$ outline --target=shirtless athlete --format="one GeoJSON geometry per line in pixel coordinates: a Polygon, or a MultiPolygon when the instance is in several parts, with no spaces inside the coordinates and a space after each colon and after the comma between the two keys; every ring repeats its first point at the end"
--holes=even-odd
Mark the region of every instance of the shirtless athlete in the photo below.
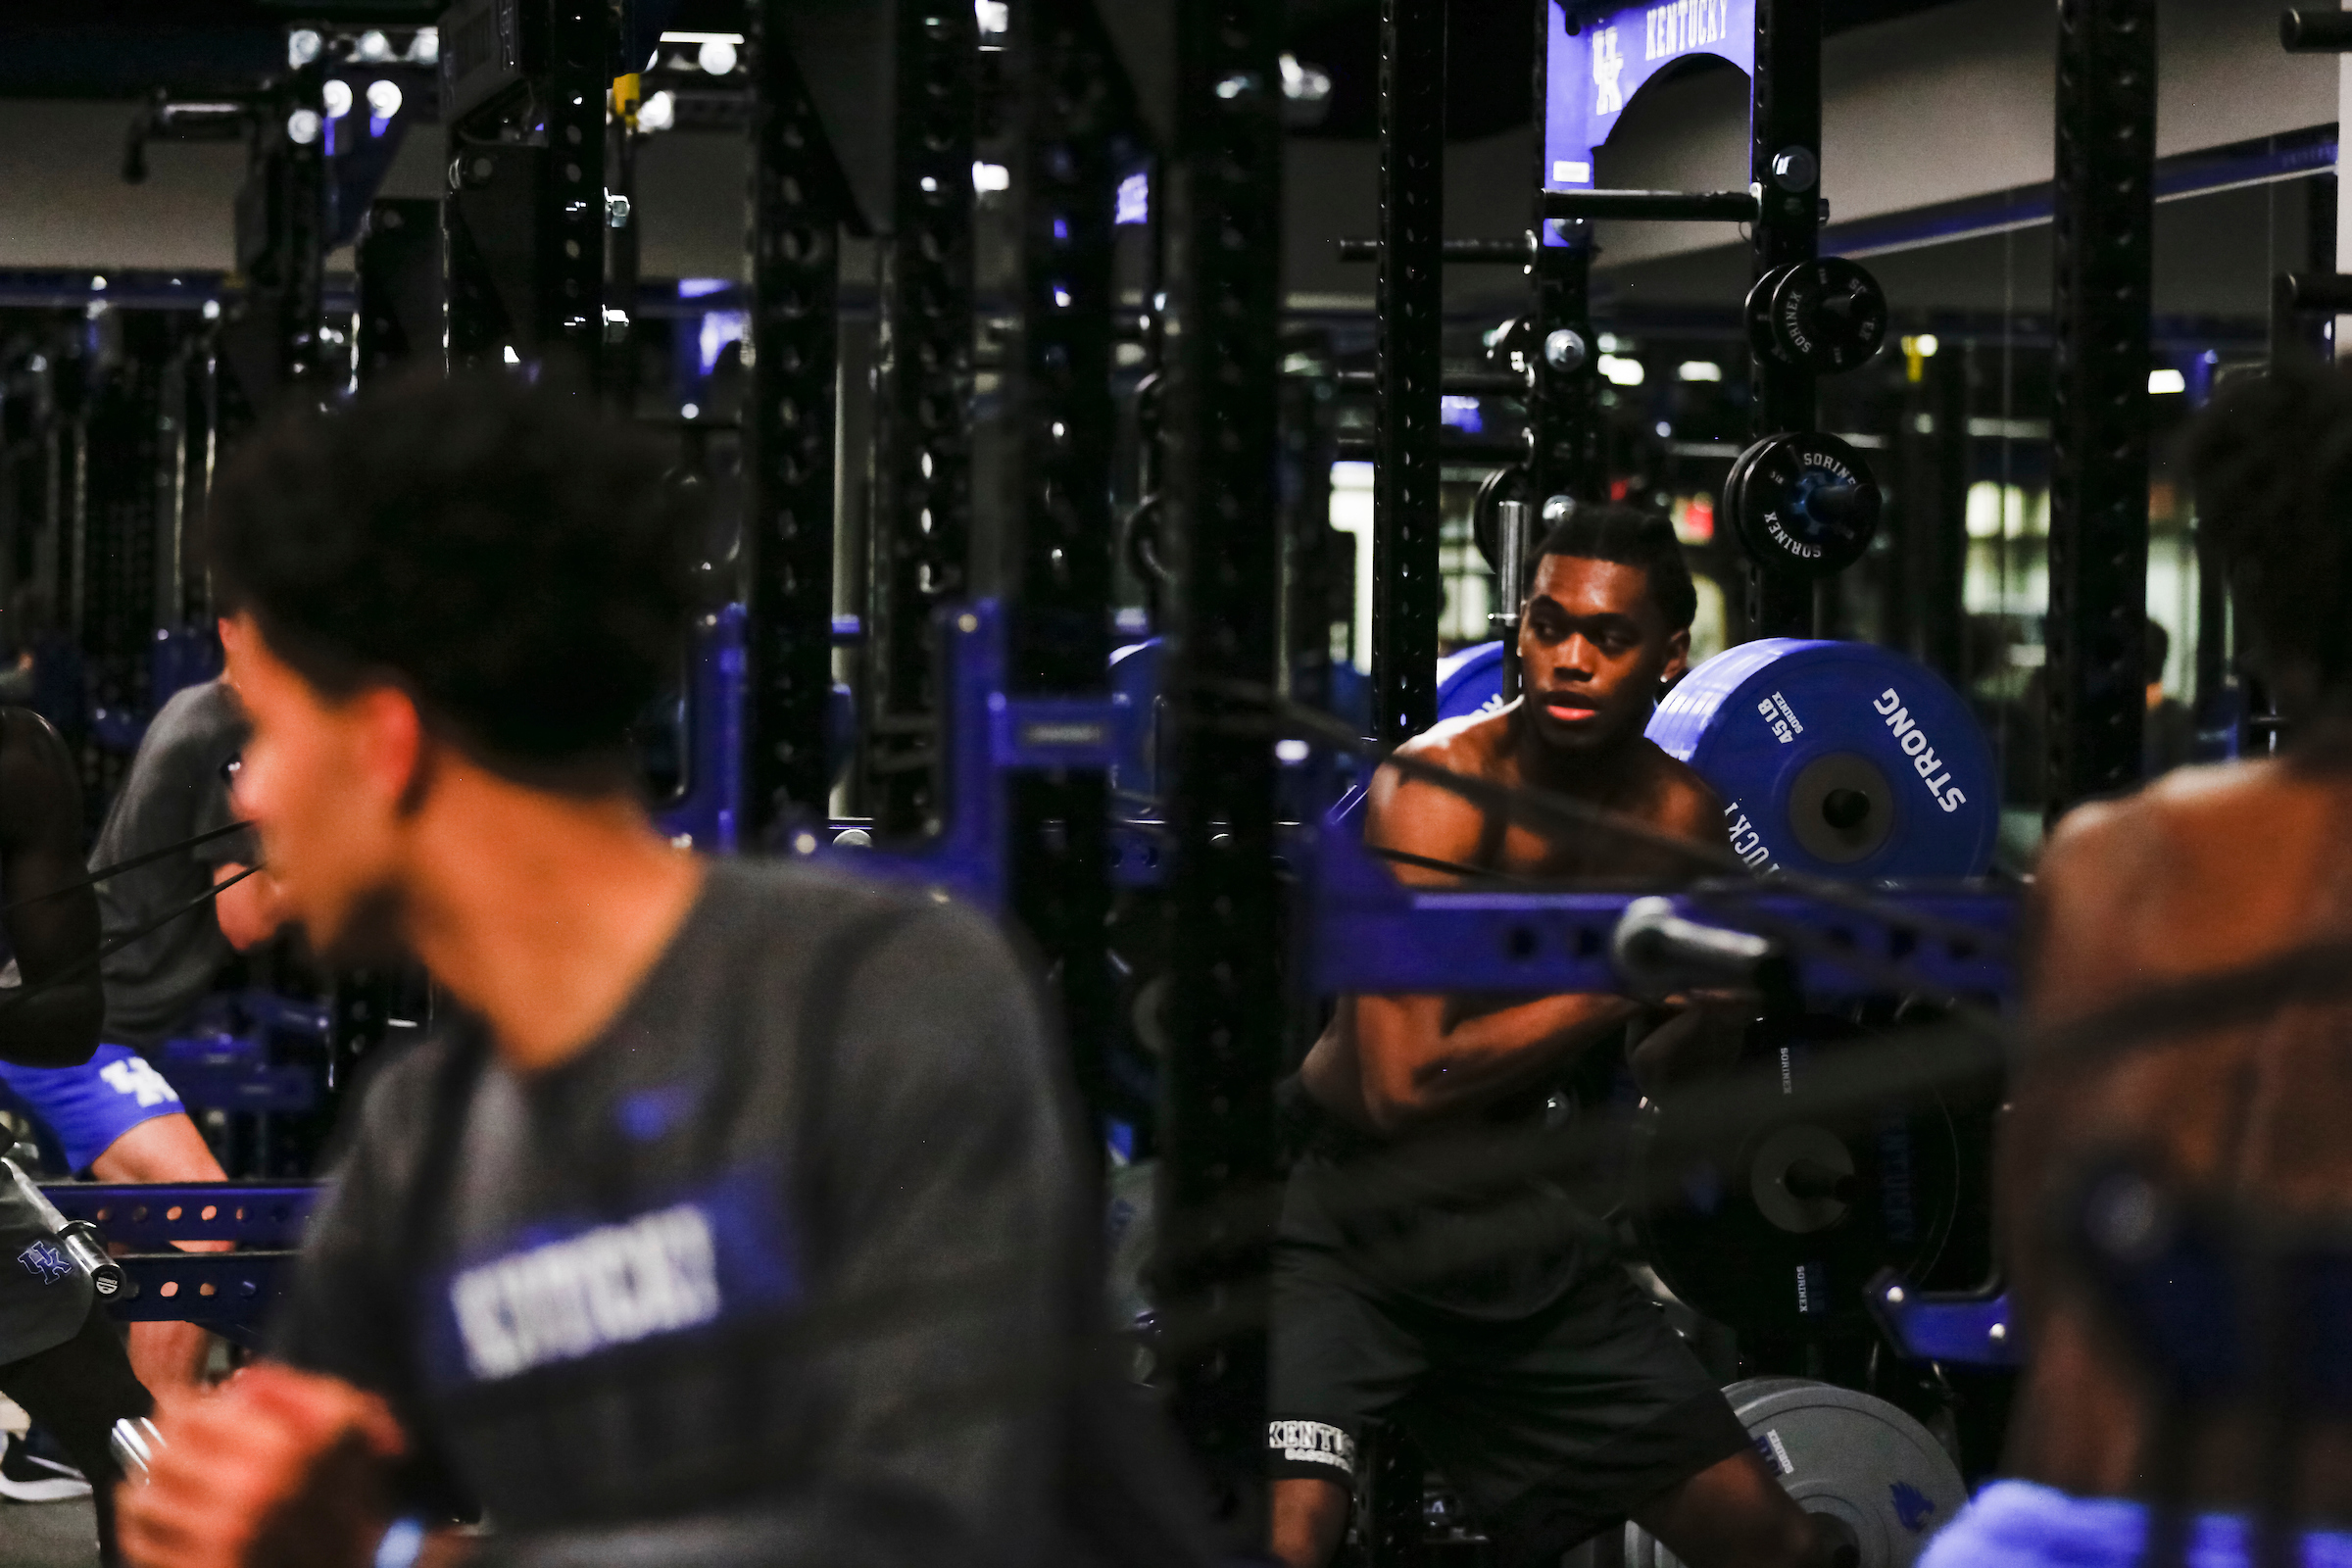
{"type": "MultiPolygon", "coordinates": [[[[1274,1552],[1290,1568],[1321,1568],[1345,1535],[1358,1441],[1369,1420],[1395,1419],[1446,1469],[1509,1565],[1557,1562],[1562,1551],[1630,1515],[1694,1568],[1830,1562],[1827,1543],[1770,1477],[1712,1379],[1609,1255],[1605,1235],[1562,1190],[1528,1178],[1474,1184],[1446,1168],[1480,1144],[1541,1131],[1553,1091],[1581,1053],[1625,1041],[1630,1024],[1655,1022],[1634,1056],[1635,1071],[1652,1086],[1743,1021],[1697,1005],[1666,1015],[1611,994],[1538,997],[1367,996],[1347,998],[1299,1074],[1315,1135],[1292,1176],[1276,1250],[1271,1447],[1274,1552]],[[1494,1244],[1498,1216],[1545,1239],[1502,1250],[1494,1244]]],[[[1583,510],[1544,540],[1517,638],[1525,694],[1501,711],[1445,723],[1404,750],[1451,770],[1573,796],[1709,846],[1721,844],[1722,804],[1704,782],[1642,735],[1659,690],[1685,668],[1695,592],[1668,523],[1626,508],[1583,510]]],[[[1502,821],[1436,784],[1403,780],[1392,768],[1375,777],[1364,833],[1368,846],[1410,858],[1395,866],[1403,881],[1444,886],[1459,880],[1429,861],[1555,882],[1656,884],[1690,877],[1684,857],[1596,833],[1564,843],[1502,821]]]]}
{"type": "MultiPolygon", "coordinates": [[[[2352,935],[2352,374],[2313,367],[2228,388],[2204,414],[2191,450],[2202,536],[2229,574],[2241,631],[2296,729],[2283,757],[2172,772],[2132,798],[2079,808],[2058,825],[2039,862],[2027,982],[2028,1025],[2054,1031],[2163,988],[2246,968],[2309,944],[2352,935]]],[[[1930,1564],[2130,1563],[2138,1556],[2147,1518],[2135,1499],[2151,1495],[2157,1402],[2145,1372],[2100,1314],[2057,1232],[2064,1206],[2100,1160],[2129,1155],[2167,1188],[2225,1199],[2263,1218],[2351,1214],[2352,1005],[2286,999],[2238,1024],[2082,1056],[2030,1054],[2016,1078],[1998,1163],[2003,1251],[2018,1325],[2031,1357],[2007,1463],[2013,1478],[1986,1490],[1931,1547],[1930,1564]]],[[[2198,1510],[2248,1510],[2271,1483],[2273,1464],[2243,1410],[2197,1420],[2185,1461],[2187,1503],[2198,1510]]],[[[2304,1435],[2302,1473],[2290,1482],[2304,1519],[2352,1526],[2352,1430],[2316,1421],[2304,1435]]],[[[2233,1522],[2218,1521],[2194,1561],[2245,1560],[2233,1522]]]]}

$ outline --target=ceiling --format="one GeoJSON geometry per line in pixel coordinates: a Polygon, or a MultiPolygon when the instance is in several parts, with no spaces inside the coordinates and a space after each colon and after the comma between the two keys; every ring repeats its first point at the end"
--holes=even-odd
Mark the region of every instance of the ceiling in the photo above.
{"type": "MultiPolygon", "coordinates": [[[[276,69],[282,58],[281,32],[295,7],[257,0],[98,0],[83,5],[0,5],[0,97],[141,98],[160,85],[184,95],[234,90],[276,69]]],[[[1449,0],[1448,122],[1455,139],[1477,139],[1526,122],[1531,105],[1533,35],[1528,0],[1449,0]]],[[[1292,0],[1285,41],[1293,53],[1332,74],[1335,92],[1326,119],[1311,134],[1349,137],[1373,135],[1377,115],[1379,0],[1292,0]]],[[[1925,10],[1949,0],[1823,0],[1826,31],[1834,32],[1925,10]]],[[[667,0],[669,28],[740,32],[744,25],[744,0],[667,0]]],[[[427,19],[441,9],[435,0],[309,0],[300,12],[427,19]]]]}

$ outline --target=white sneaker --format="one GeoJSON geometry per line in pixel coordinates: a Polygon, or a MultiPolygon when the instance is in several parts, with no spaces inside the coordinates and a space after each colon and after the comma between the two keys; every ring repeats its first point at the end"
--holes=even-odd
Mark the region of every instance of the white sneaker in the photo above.
{"type": "Polygon", "coordinates": [[[23,1436],[10,1433],[0,1436],[0,1500],[30,1503],[71,1500],[89,1497],[93,1490],[83,1474],[68,1465],[42,1458],[28,1452],[23,1436]]]}

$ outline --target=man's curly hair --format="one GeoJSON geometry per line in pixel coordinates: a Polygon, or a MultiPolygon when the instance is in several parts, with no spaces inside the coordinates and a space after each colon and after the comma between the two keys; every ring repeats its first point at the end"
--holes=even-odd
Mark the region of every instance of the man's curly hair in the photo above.
{"type": "Polygon", "coordinates": [[[2314,364],[2289,366],[2227,382],[2189,429],[2185,453],[2208,559],[2226,574],[2252,646],[2268,663],[2307,663],[2328,689],[2352,684],[2352,371],[2314,364]]]}
{"type": "Polygon", "coordinates": [[[695,533],[647,436],[596,415],[586,400],[532,388],[506,374],[410,376],[329,413],[294,412],[256,434],[222,469],[210,500],[206,540],[220,612],[252,614],[270,650],[329,698],[342,699],[370,684],[393,683],[412,693],[428,727],[506,775],[555,788],[609,789],[626,779],[630,721],[678,672],[693,598],[690,557],[695,533]]]}

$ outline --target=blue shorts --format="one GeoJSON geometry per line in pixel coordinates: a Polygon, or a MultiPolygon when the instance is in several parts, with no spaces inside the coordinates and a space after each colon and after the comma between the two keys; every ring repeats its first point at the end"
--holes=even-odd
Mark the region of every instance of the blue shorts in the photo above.
{"type": "MultiPolygon", "coordinates": [[[[1930,1542],[1916,1568],[2136,1568],[2144,1549],[2148,1509],[2138,1501],[2079,1497],[2042,1486],[2011,1479],[1989,1485],[1930,1542]]],[[[2252,1561],[2253,1532],[2246,1520],[2226,1513],[2197,1516],[2185,1555],[2188,1568],[2244,1568],[2252,1561]]],[[[2352,1535],[2315,1531],[2302,1537],[2302,1561],[2306,1568],[2352,1568],[2352,1535]]]]}
{"type": "Polygon", "coordinates": [[[153,1065],[126,1046],[104,1044],[81,1065],[64,1068],[36,1068],[0,1061],[0,1082],[44,1125],[61,1147],[70,1172],[79,1175],[126,1131],[148,1120],[186,1112],[179,1095],[153,1065]]]}

